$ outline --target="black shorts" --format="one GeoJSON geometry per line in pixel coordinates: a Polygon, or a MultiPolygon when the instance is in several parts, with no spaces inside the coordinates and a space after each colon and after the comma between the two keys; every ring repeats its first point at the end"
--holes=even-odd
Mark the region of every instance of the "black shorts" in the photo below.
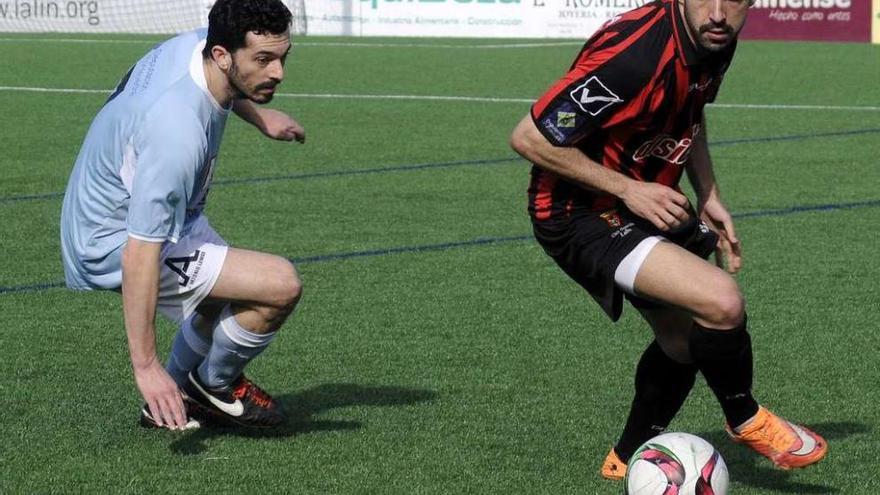
{"type": "MultiPolygon", "coordinates": [[[[676,244],[705,259],[715,250],[719,238],[690,209],[690,219],[674,231],[661,231],[650,222],[639,217],[624,207],[620,206],[614,209],[603,212],[574,213],[566,218],[543,221],[532,219],[534,235],[546,253],[574,280],[586,289],[613,321],[617,321],[622,313],[622,303],[624,292],[615,284],[615,273],[622,260],[646,238],[658,236],[676,244]]],[[[625,295],[634,306],[642,308],[658,307],[657,303],[629,294],[625,295]]]]}

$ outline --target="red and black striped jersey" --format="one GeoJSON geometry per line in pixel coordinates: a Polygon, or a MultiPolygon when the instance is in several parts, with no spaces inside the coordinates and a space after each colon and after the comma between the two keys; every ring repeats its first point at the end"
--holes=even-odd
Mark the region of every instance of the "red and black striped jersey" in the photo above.
{"type": "MultiPolygon", "coordinates": [[[[712,53],[695,46],[688,36],[685,21],[675,0],[658,0],[614,18],[588,40],[566,75],[556,83],[532,106],[531,114],[537,128],[553,145],[576,147],[597,163],[637,180],[661,183],[676,189],[689,156],[693,139],[702,129],[703,108],[707,102],[713,101],[735,51],[735,43],[720,52],[712,53]]],[[[565,180],[554,173],[535,165],[532,169],[529,190],[529,213],[537,220],[546,220],[579,211],[602,211],[613,207],[619,199],[609,194],[588,190],[565,180]]]]}

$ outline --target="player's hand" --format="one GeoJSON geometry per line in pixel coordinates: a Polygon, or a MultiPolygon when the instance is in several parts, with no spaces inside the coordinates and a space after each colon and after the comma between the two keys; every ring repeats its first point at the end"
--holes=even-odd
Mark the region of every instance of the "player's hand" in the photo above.
{"type": "Polygon", "coordinates": [[[635,214],[652,222],[659,230],[666,231],[675,229],[688,219],[688,201],[687,197],[671,188],[661,184],[648,182],[630,181],[621,197],[627,207],[635,214]]]}
{"type": "Polygon", "coordinates": [[[716,263],[719,267],[724,268],[730,273],[737,273],[742,266],[742,254],[740,242],[736,235],[732,218],[728,211],[718,198],[713,196],[704,202],[700,209],[700,217],[708,226],[718,234],[719,238],[716,254],[716,263]]]}
{"type": "Polygon", "coordinates": [[[261,124],[260,129],[266,136],[276,140],[289,141],[295,140],[300,143],[305,143],[305,131],[304,127],[291,117],[284,113],[273,109],[261,108],[260,113],[261,124]]]}
{"type": "Polygon", "coordinates": [[[181,394],[175,382],[157,360],[153,360],[150,364],[142,367],[134,366],[135,381],[140,392],[148,406],[151,413],[159,426],[165,425],[171,429],[184,429],[187,423],[185,408],[181,394]]]}

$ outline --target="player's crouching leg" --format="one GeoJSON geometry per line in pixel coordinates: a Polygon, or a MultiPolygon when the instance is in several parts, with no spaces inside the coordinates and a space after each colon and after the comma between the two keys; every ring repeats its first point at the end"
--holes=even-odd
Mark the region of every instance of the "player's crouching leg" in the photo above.
{"type": "Polygon", "coordinates": [[[280,405],[267,393],[244,375],[244,367],[268,347],[301,298],[302,285],[293,265],[286,259],[261,253],[231,250],[227,263],[211,297],[233,301],[224,307],[213,330],[213,339],[210,350],[202,363],[189,376],[185,391],[190,397],[212,410],[228,424],[250,427],[270,427],[279,425],[284,418],[280,405]]]}

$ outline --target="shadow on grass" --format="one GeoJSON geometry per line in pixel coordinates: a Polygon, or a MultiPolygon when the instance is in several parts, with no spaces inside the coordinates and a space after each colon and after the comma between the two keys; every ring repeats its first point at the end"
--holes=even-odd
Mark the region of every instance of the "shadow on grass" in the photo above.
{"type": "Polygon", "coordinates": [[[435,400],[438,395],[435,391],[389,386],[370,386],[354,384],[325,384],[296,393],[277,396],[275,398],[281,405],[286,415],[286,421],[278,427],[267,429],[253,429],[226,427],[206,427],[186,435],[172,443],[170,447],[173,453],[180,455],[197,455],[205,450],[204,441],[219,436],[230,436],[267,439],[286,438],[309,433],[335,431],[352,431],[363,427],[360,422],[350,421],[316,420],[314,416],[330,409],[353,406],[402,406],[435,400]]]}
{"type": "MultiPolygon", "coordinates": [[[[712,431],[697,434],[712,444],[721,452],[729,471],[731,481],[753,487],[771,490],[781,493],[804,494],[831,494],[840,493],[839,489],[829,486],[797,482],[798,470],[785,471],[772,467],[770,462],[744,446],[733,444],[724,431],[712,431]]],[[[829,455],[834,455],[834,440],[869,432],[871,428],[865,424],[850,422],[826,422],[809,425],[809,428],[822,435],[830,444],[829,455]]]]}

